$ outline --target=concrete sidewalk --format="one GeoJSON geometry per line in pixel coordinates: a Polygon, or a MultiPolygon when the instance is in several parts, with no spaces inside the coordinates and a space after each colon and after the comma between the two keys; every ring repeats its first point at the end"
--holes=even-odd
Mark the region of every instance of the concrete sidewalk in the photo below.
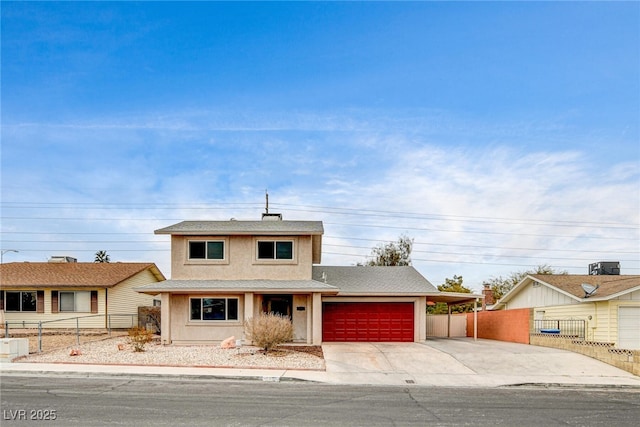
{"type": "Polygon", "coordinates": [[[640,388],[640,377],[582,355],[555,349],[488,340],[459,339],[430,339],[423,343],[335,343],[323,344],[326,366],[326,371],[314,371],[271,369],[239,369],[196,367],[170,367],[160,366],[9,363],[0,365],[1,375],[56,375],[88,377],[118,376],[123,377],[163,377],[198,380],[207,379],[248,379],[268,381],[300,380],[334,384],[387,385],[413,385],[437,387],[492,387],[522,385],[548,385],[640,388]]]}

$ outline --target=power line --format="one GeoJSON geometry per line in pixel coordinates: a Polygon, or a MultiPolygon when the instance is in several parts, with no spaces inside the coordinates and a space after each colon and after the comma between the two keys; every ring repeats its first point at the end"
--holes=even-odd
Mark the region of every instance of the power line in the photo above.
{"type": "MultiPolygon", "coordinates": [[[[422,227],[413,227],[371,224],[361,224],[328,222],[324,222],[324,224],[354,227],[362,227],[391,229],[438,232],[447,233],[464,233],[517,236],[540,237],[593,239],[604,240],[636,240],[632,237],[628,238],[609,236],[577,236],[550,234],[523,233],[477,230],[452,230],[422,227]]],[[[98,221],[133,221],[138,222],[161,221],[183,221],[179,219],[138,218],[90,218],[50,217],[1,217],[2,220],[19,220],[23,221],[34,220],[59,221],[81,221],[85,222],[98,221]]]]}
{"type": "Polygon", "coordinates": [[[352,227],[361,227],[380,228],[406,230],[440,232],[484,234],[519,236],[537,237],[570,238],[592,239],[611,240],[636,240],[633,238],[628,238],[608,236],[575,236],[551,234],[518,233],[501,232],[497,231],[471,230],[447,230],[431,228],[384,225],[360,224],[350,224],[330,222],[324,222],[324,224],[345,226],[352,227]]]}
{"type": "MultiPolygon", "coordinates": [[[[14,243],[84,243],[88,244],[103,243],[159,243],[166,244],[166,240],[78,240],[11,240],[3,239],[3,242],[14,243]]],[[[435,243],[431,242],[427,243],[414,241],[414,245],[454,247],[499,250],[508,250],[539,251],[541,248],[519,247],[510,247],[482,245],[459,244],[449,243],[435,243]]],[[[94,232],[70,232],[66,233],[54,232],[38,232],[0,231],[0,234],[51,235],[51,236],[62,235],[85,235],[89,236],[100,235],[142,235],[147,236],[151,233],[133,233],[104,232],[100,233],[94,232]]],[[[390,243],[394,240],[371,239],[343,236],[335,236],[325,235],[324,239],[337,239],[351,241],[365,241],[379,243],[390,243]]],[[[544,252],[591,253],[601,253],[604,251],[598,250],[560,249],[545,248],[544,252]]],[[[606,250],[611,254],[640,254],[640,251],[606,250]]],[[[325,246],[330,244],[325,242],[325,246]]],[[[163,238],[166,236],[162,236],[158,238],[163,238]]]]}
{"type": "MultiPolygon", "coordinates": [[[[487,265],[505,266],[524,267],[534,267],[536,264],[519,264],[507,263],[485,262],[462,260],[455,260],[425,259],[413,258],[412,256],[412,263],[418,262],[433,263],[460,264],[487,265]]],[[[323,251],[323,255],[328,254],[332,255],[367,258],[366,257],[357,255],[337,252],[327,252],[323,251]]],[[[570,269],[585,268],[581,265],[577,266],[553,265],[550,267],[561,269],[570,269]]],[[[632,267],[628,267],[629,270],[640,270],[640,268],[632,267]]]]}
{"type": "MultiPolygon", "coordinates": [[[[591,258],[579,258],[557,257],[544,257],[521,255],[504,255],[469,253],[468,253],[437,251],[413,250],[412,249],[411,254],[417,253],[430,254],[444,255],[467,256],[477,256],[501,258],[516,258],[539,259],[556,260],[579,261],[591,261],[591,258]]],[[[337,245],[328,244],[324,243],[323,246],[359,249],[368,249],[370,248],[359,246],[337,245]]],[[[636,260],[618,260],[621,262],[633,262],[636,260]]]]}
{"type": "MultiPolygon", "coordinates": [[[[449,243],[427,243],[414,241],[412,245],[445,246],[469,248],[489,249],[512,250],[522,250],[539,251],[540,248],[503,247],[501,247],[482,245],[457,244],[449,243]]],[[[331,239],[331,238],[347,240],[352,240],[367,241],[381,243],[391,243],[395,240],[387,240],[373,239],[349,237],[328,236],[323,237],[331,239]]],[[[571,249],[556,249],[544,248],[544,251],[559,252],[573,252],[602,253],[602,251],[571,249]]],[[[608,250],[607,253],[624,254],[640,254],[640,251],[612,251],[608,250]]]]}
{"type": "MultiPolygon", "coordinates": [[[[529,218],[488,217],[476,216],[450,215],[427,213],[364,209],[277,203],[272,203],[272,206],[287,208],[289,211],[322,213],[342,215],[349,215],[400,219],[435,220],[509,224],[518,225],[542,225],[556,227],[566,227],[628,229],[640,229],[640,225],[600,221],[596,222],[590,221],[544,220],[529,218]]],[[[29,202],[6,202],[0,204],[13,209],[41,209],[53,207],[58,207],[78,209],[105,209],[114,210],[132,208],[146,210],[169,209],[192,210],[220,210],[238,206],[242,209],[262,209],[263,205],[254,203],[235,203],[199,204],[188,205],[177,203],[146,203],[142,204],[128,203],[93,203],[49,202],[45,203],[29,202]]]]}

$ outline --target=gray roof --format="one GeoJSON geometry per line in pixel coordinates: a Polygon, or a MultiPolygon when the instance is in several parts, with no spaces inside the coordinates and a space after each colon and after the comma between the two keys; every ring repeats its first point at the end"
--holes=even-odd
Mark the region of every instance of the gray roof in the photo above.
{"type": "Polygon", "coordinates": [[[339,290],[331,285],[326,284],[322,282],[311,280],[167,280],[162,282],[147,285],[135,288],[136,291],[146,293],[193,291],[225,292],[236,291],[248,292],[255,291],[259,292],[278,291],[293,293],[298,292],[322,292],[335,293],[339,290]]]}
{"type": "Polygon", "coordinates": [[[409,266],[321,266],[313,266],[313,280],[325,282],[340,289],[339,295],[423,295],[427,293],[439,294],[438,290],[414,268],[409,266]]]}
{"type": "Polygon", "coordinates": [[[322,221],[296,221],[274,220],[250,221],[241,221],[231,220],[229,221],[184,221],[161,229],[155,230],[155,234],[198,235],[296,235],[322,235],[324,231],[322,221]]]}

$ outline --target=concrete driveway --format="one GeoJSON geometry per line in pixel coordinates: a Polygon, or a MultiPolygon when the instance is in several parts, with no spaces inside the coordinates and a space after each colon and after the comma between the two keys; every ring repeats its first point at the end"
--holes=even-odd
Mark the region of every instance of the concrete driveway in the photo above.
{"type": "Polygon", "coordinates": [[[475,341],[471,338],[455,338],[451,339],[430,339],[422,343],[333,343],[323,344],[326,368],[324,381],[333,383],[402,385],[411,384],[442,386],[492,387],[506,385],[535,384],[560,384],[640,386],[640,377],[583,355],[557,349],[481,339],[475,341]]]}

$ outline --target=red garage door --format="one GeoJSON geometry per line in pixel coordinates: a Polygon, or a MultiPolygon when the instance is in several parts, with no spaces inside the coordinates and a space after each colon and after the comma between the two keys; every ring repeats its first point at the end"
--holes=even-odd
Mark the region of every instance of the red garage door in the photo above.
{"type": "Polygon", "coordinates": [[[328,303],[323,303],[323,341],[370,342],[414,342],[414,310],[413,303],[342,303],[328,303]]]}

